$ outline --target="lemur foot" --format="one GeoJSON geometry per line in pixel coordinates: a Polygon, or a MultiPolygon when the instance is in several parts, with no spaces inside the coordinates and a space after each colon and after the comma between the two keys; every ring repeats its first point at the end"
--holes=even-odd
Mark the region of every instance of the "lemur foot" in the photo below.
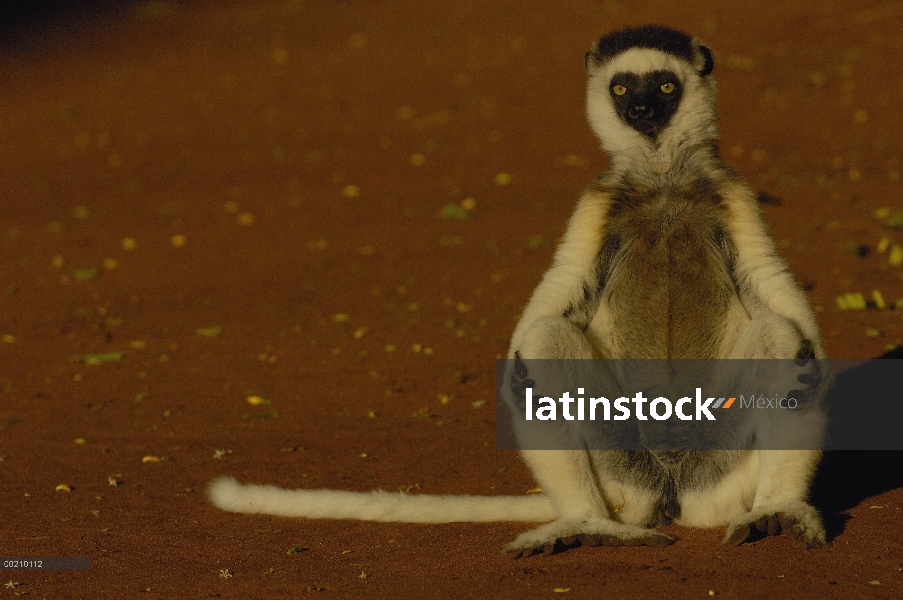
{"type": "Polygon", "coordinates": [[[582,545],[591,546],[644,546],[665,547],[675,542],[675,538],[653,530],[633,525],[624,524],[601,518],[592,519],[560,519],[521,534],[518,538],[504,548],[504,553],[512,559],[525,558],[539,553],[552,554],[582,545]]]}
{"type": "Polygon", "coordinates": [[[811,506],[803,502],[793,502],[785,505],[755,509],[742,517],[728,527],[723,543],[727,545],[740,545],[749,538],[753,528],[770,536],[785,533],[802,542],[809,549],[825,546],[826,542],[825,530],[818,512],[811,506]]]}

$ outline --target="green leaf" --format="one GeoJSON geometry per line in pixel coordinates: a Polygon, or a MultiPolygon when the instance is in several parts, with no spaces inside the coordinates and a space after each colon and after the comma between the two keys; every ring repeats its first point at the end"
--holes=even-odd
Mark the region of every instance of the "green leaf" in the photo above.
{"type": "Polygon", "coordinates": [[[73,278],[79,281],[86,281],[97,277],[99,272],[97,267],[89,267],[91,268],[73,270],[72,274],[73,278]]]}
{"type": "Polygon", "coordinates": [[[469,217],[469,212],[457,204],[451,203],[442,208],[442,218],[447,219],[467,220],[469,217]]]}
{"type": "Polygon", "coordinates": [[[538,235],[533,237],[529,240],[527,245],[529,250],[537,250],[548,246],[551,244],[551,240],[543,236],[538,235]]]}
{"type": "Polygon", "coordinates": [[[119,362],[123,360],[124,356],[124,352],[109,352],[107,353],[85,354],[80,357],[80,361],[87,364],[100,364],[108,362],[119,362]]]}
{"type": "Polygon", "coordinates": [[[890,216],[886,222],[887,226],[894,229],[903,229],[903,210],[897,210],[890,216]]]}

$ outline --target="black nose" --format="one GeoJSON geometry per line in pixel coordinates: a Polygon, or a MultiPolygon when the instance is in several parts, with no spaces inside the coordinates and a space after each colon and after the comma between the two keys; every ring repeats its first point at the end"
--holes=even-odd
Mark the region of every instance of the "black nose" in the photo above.
{"type": "Polygon", "coordinates": [[[628,116],[632,119],[648,119],[653,117],[654,113],[653,109],[649,106],[645,104],[638,104],[631,107],[628,112],[628,116]]]}

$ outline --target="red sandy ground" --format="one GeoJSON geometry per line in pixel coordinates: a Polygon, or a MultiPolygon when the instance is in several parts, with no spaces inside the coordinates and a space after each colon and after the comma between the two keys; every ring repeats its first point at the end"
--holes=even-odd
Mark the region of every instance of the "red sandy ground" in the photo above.
{"type": "Polygon", "coordinates": [[[813,495],[830,528],[831,546],[808,553],[785,535],[735,547],[721,547],[722,530],[664,529],[680,540],[670,548],[586,548],[511,562],[499,552],[526,524],[411,525],[286,519],[220,513],[205,500],[203,488],[218,473],[291,487],[362,489],[420,486],[414,493],[521,494],[535,485],[515,454],[494,450],[494,369],[521,310],[545,268],[581,189],[606,163],[583,118],[583,54],[596,36],[629,23],[659,22],[697,33],[715,50],[725,158],[756,187],[784,201],[763,211],[791,267],[810,291],[832,357],[876,357],[901,340],[901,310],[839,311],[835,296],[879,289],[888,303],[903,296],[903,278],[877,249],[881,237],[903,245],[903,235],[873,217],[875,208],[901,208],[900,3],[818,1],[754,3],[580,2],[244,1],[127,4],[69,28],[63,20],[4,32],[0,72],[0,555],[91,557],[89,572],[3,571],[1,597],[67,598],[292,597],[308,592],[327,597],[559,597],[614,598],[902,598],[903,478],[896,453],[838,453],[827,456],[813,495]],[[442,219],[443,207],[472,196],[477,202],[468,220],[442,219]],[[81,356],[123,351],[122,359],[89,366],[81,356]],[[508,186],[495,183],[499,172],[512,175],[508,186]]]}

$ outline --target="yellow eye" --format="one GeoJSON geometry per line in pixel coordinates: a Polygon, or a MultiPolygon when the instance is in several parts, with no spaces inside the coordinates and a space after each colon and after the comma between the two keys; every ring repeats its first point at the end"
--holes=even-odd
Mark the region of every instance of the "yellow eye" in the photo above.
{"type": "Polygon", "coordinates": [[[623,85],[621,85],[617,84],[612,87],[612,92],[613,90],[614,94],[620,96],[625,94],[627,90],[623,85]]]}
{"type": "Polygon", "coordinates": [[[673,92],[675,88],[674,84],[669,82],[664,84],[660,87],[661,91],[667,94],[669,94],[673,92]]]}

